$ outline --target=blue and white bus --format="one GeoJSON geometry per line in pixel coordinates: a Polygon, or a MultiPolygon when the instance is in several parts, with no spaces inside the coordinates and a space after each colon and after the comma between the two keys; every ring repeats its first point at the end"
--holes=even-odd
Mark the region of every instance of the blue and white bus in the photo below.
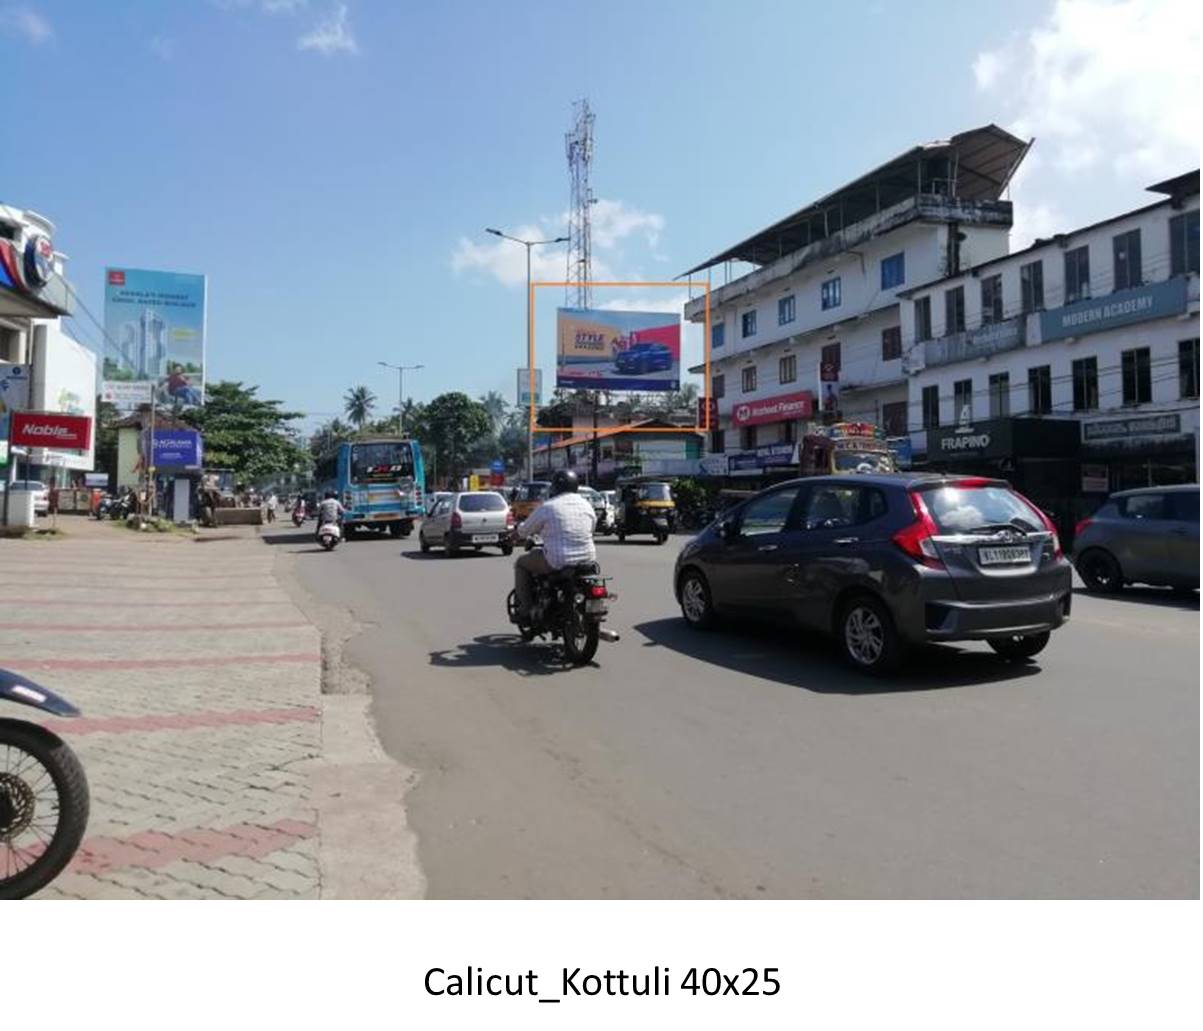
{"type": "Polygon", "coordinates": [[[400,437],[370,436],[343,442],[317,462],[314,477],[319,500],[328,491],[333,491],[346,510],[344,528],[371,527],[389,531],[394,537],[407,536],[412,532],[415,520],[423,514],[425,476],[420,445],[417,441],[400,437]]]}

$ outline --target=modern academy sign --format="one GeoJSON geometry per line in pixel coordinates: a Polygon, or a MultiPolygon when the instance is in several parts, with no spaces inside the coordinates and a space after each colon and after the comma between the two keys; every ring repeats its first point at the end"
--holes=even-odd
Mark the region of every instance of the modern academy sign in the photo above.
{"type": "Polygon", "coordinates": [[[1185,277],[1171,279],[1115,292],[1103,298],[1080,301],[1040,314],[1042,342],[1089,334],[1139,322],[1179,314],[1186,310],[1187,292],[1185,277]]]}

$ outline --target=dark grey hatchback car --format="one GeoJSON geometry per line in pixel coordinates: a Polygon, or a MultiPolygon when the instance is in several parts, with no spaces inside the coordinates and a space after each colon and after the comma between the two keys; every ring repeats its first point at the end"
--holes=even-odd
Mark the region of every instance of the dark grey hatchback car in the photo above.
{"type": "Polygon", "coordinates": [[[731,509],[685,545],[677,559],[673,585],[685,619],[693,627],[706,628],[727,613],[781,621],[833,634],[848,662],[874,675],[894,670],[910,645],[940,641],[985,640],[1006,659],[1025,660],[1043,650],[1052,631],[1070,617],[1072,573],[1050,520],[1002,480],[935,475],[867,474],[805,478],[773,486],[731,509]]]}

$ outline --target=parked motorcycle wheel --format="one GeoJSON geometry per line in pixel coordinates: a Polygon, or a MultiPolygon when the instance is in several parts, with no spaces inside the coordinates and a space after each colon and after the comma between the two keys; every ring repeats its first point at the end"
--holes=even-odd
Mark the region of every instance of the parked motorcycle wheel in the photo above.
{"type": "Polygon", "coordinates": [[[590,662],[596,652],[599,642],[599,625],[595,622],[585,620],[575,611],[569,618],[563,629],[563,644],[565,655],[573,666],[583,666],[590,662]]]}
{"type": "Polygon", "coordinates": [[[66,743],[49,731],[21,721],[0,719],[0,900],[25,898],[49,884],[64,868],[78,849],[86,828],[89,810],[88,784],[81,764],[66,743]],[[40,844],[45,846],[39,854],[35,850],[40,844]]]}
{"type": "Polygon", "coordinates": [[[324,535],[319,538],[321,546],[327,551],[332,551],[338,543],[338,538],[330,535],[324,535]]]}

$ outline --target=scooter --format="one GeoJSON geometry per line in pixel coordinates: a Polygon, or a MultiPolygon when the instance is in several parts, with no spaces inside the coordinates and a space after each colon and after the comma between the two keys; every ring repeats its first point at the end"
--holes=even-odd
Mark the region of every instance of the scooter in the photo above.
{"type": "Polygon", "coordinates": [[[304,508],[298,507],[292,511],[292,520],[295,527],[301,527],[305,519],[304,508]]]}
{"type": "MultiPolygon", "coordinates": [[[[5,718],[0,723],[0,817],[0,900],[25,898],[49,884],[68,864],[82,841],[89,815],[89,790],[84,770],[70,747],[54,733],[32,722],[5,718]]],[[[79,710],[55,693],[15,673],[0,668],[0,699],[30,706],[57,717],[79,717],[79,710]]]]}
{"type": "Polygon", "coordinates": [[[326,522],[321,525],[317,532],[318,543],[327,551],[332,551],[342,541],[342,534],[340,525],[336,522],[326,522]]]}

